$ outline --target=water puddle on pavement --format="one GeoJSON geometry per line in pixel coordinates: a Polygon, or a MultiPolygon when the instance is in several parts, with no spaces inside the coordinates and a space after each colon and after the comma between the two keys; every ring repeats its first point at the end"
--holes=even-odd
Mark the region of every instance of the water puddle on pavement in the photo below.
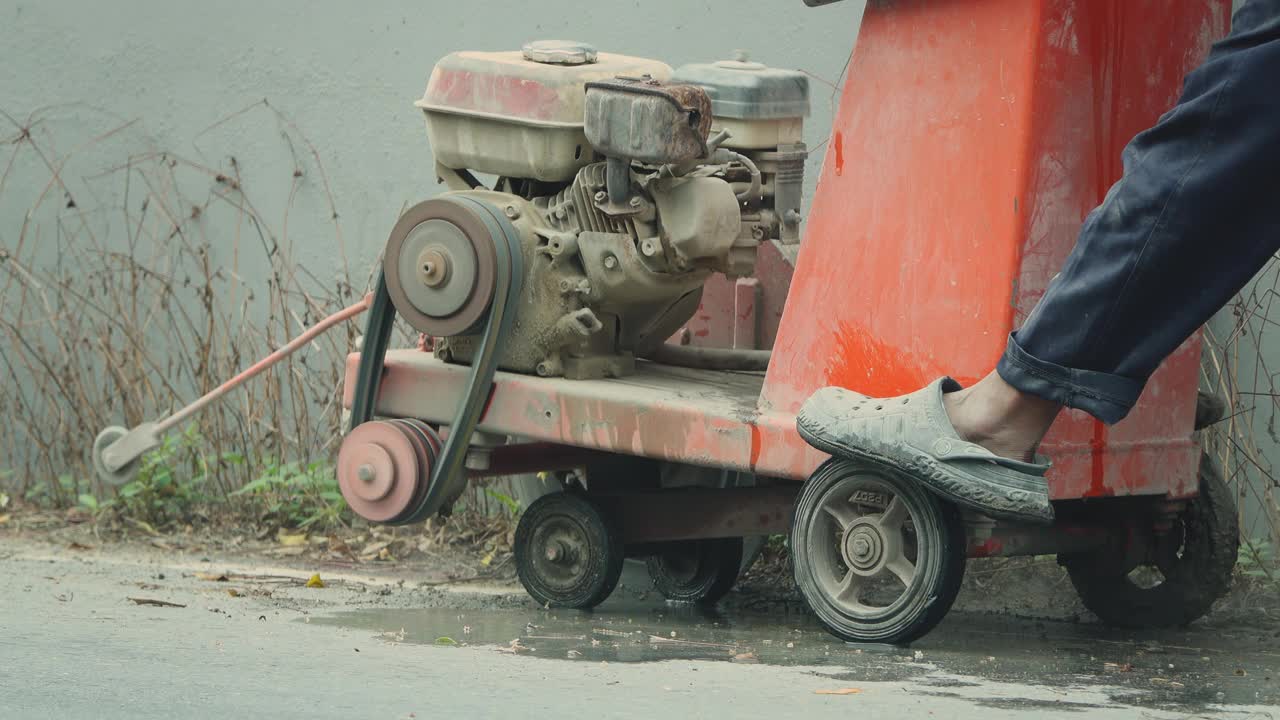
{"type": "Polygon", "coordinates": [[[737,611],[721,613],[659,602],[612,599],[593,612],[529,609],[367,609],[311,618],[311,622],[364,631],[390,642],[478,647],[555,660],[621,663],[691,660],[807,667],[819,674],[850,683],[883,681],[910,683],[916,693],[971,698],[975,703],[997,708],[1052,708],[1085,710],[1103,703],[1198,712],[1213,708],[1225,711],[1232,705],[1256,706],[1280,704],[1280,655],[1271,639],[1243,630],[1194,630],[1127,634],[1092,625],[1046,622],[953,612],[936,631],[910,647],[851,645],[835,640],[805,613],[767,614],[737,611]],[[996,683],[1027,687],[1026,697],[993,697],[982,689],[996,683]]]}

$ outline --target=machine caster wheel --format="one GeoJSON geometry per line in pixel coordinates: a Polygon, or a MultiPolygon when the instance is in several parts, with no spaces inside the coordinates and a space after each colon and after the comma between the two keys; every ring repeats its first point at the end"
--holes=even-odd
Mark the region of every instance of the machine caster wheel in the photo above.
{"type": "Polygon", "coordinates": [[[727,594],[737,580],[742,565],[744,540],[736,537],[694,540],[667,544],[659,552],[647,558],[646,567],[656,589],[668,600],[708,605],[714,605],[727,594]]]}
{"type": "Polygon", "coordinates": [[[834,458],[822,464],[806,482],[796,502],[790,540],[795,577],[799,589],[814,613],[828,630],[845,641],[904,644],[924,635],[945,617],[959,590],[965,567],[966,538],[960,512],[902,472],[877,464],[834,458]]]}
{"type": "Polygon", "coordinates": [[[1215,462],[1207,455],[1202,455],[1199,468],[1200,494],[1189,502],[1170,530],[1152,540],[1147,557],[1136,561],[1118,563],[1112,558],[1123,557],[1123,549],[1112,547],[1085,554],[1063,555],[1060,559],[1085,606],[1107,624],[1129,628],[1173,627],[1186,625],[1206,614],[1214,602],[1228,592],[1239,549],[1239,533],[1236,509],[1231,494],[1215,462]]]}
{"type": "Polygon", "coordinates": [[[605,600],[616,588],[623,568],[624,548],[616,526],[595,502],[576,492],[563,492],[543,496],[532,503],[520,518],[514,540],[514,555],[519,579],[530,596],[542,606],[582,609],[590,609],[605,600]]]}

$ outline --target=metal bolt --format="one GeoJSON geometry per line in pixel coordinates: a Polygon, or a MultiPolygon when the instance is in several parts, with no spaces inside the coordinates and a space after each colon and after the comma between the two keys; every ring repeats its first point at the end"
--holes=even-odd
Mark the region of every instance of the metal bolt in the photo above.
{"type": "Polygon", "coordinates": [[[596,202],[603,202],[607,200],[608,194],[604,191],[600,191],[595,194],[594,198],[596,202]]]}
{"type": "Polygon", "coordinates": [[[517,219],[520,215],[520,210],[516,206],[512,205],[507,205],[504,210],[504,214],[510,219],[517,219]]]}
{"type": "Polygon", "coordinates": [[[467,453],[464,460],[464,465],[467,469],[474,470],[488,470],[490,463],[490,458],[491,454],[488,450],[482,449],[470,448],[467,453]]]}
{"type": "Polygon", "coordinates": [[[420,281],[428,287],[439,287],[446,282],[449,274],[449,263],[447,252],[438,246],[432,246],[423,251],[417,258],[420,264],[421,272],[420,281]]]}
{"type": "Polygon", "coordinates": [[[865,537],[859,536],[853,540],[853,551],[855,555],[860,557],[868,555],[871,549],[869,541],[865,537]]]}
{"type": "Polygon", "coordinates": [[[637,196],[630,198],[629,204],[631,208],[638,208],[641,206],[642,202],[641,198],[637,196]]]}
{"type": "Polygon", "coordinates": [[[357,469],[357,475],[358,479],[366,483],[371,482],[375,479],[376,473],[374,467],[369,464],[362,464],[357,469]]]}
{"type": "Polygon", "coordinates": [[[571,561],[571,550],[562,542],[556,541],[548,544],[544,552],[546,559],[551,562],[560,564],[564,564],[571,561]]]}
{"type": "Polygon", "coordinates": [[[613,269],[617,268],[618,264],[617,258],[613,255],[605,255],[603,262],[604,266],[608,269],[613,269]]]}

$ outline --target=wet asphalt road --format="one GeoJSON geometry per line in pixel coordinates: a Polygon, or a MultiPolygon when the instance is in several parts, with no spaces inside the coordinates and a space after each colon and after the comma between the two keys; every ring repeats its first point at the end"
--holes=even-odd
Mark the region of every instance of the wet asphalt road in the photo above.
{"type": "Polygon", "coordinates": [[[193,577],[189,568],[30,558],[18,553],[0,562],[0,718],[245,718],[612,717],[999,718],[1279,718],[1280,639],[1227,629],[1122,635],[1093,626],[953,613],[938,631],[910,648],[855,647],[836,642],[802,614],[705,614],[652,601],[614,600],[595,613],[547,611],[519,602],[493,603],[464,598],[383,597],[363,587],[334,585],[324,591],[277,583],[268,598],[257,585],[241,584],[238,598],[193,577]],[[161,598],[187,607],[136,606],[126,597],[161,598]]]}

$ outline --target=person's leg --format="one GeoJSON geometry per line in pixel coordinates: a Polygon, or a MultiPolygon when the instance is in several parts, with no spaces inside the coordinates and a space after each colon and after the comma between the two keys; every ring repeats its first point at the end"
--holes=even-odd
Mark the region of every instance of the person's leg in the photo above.
{"type": "Polygon", "coordinates": [[[1206,62],[1187,77],[1182,98],[1153,128],[1138,135],[1124,151],[1124,175],[1087,219],[1064,268],[1025,323],[1012,337],[996,372],[967,390],[946,395],[944,401],[958,434],[1003,456],[1028,459],[1062,406],[1082,409],[1111,424],[1126,416],[1159,363],[1237,293],[1280,246],[1280,0],[1250,0],[1236,14],[1230,36],[1215,46],[1206,62]]]}

